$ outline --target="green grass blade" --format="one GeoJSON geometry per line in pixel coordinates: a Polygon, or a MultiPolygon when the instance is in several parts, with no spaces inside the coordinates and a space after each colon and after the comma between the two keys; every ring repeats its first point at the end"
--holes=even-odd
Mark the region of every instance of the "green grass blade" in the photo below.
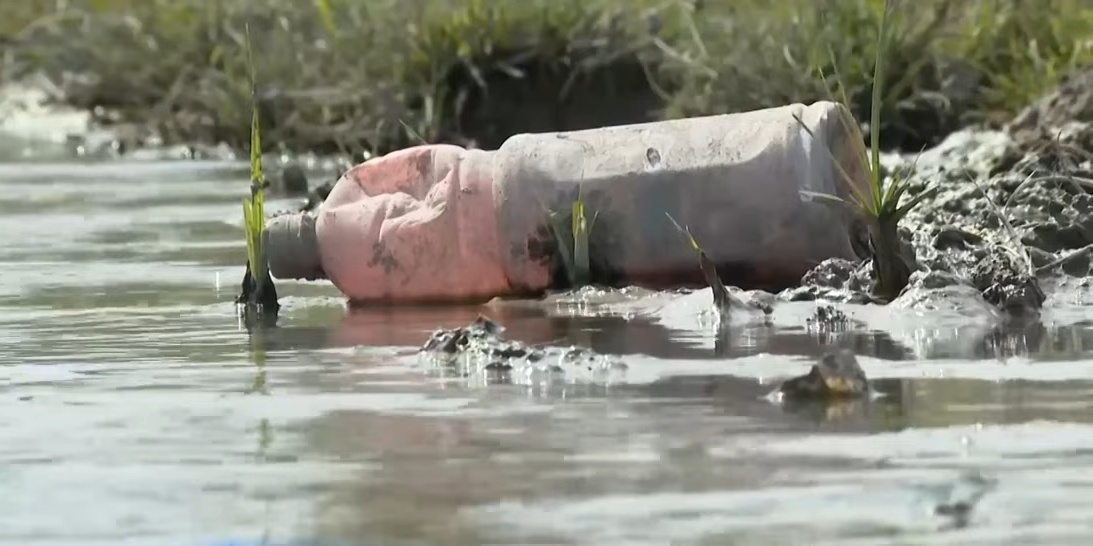
{"type": "Polygon", "coordinates": [[[666,212],[666,216],[687,239],[692,247],[698,254],[700,270],[706,283],[711,289],[714,305],[720,314],[723,320],[727,318],[731,310],[733,299],[717,273],[715,265],[693,237],[689,230],[681,226],[671,215],[666,212]]]}
{"type": "Polygon", "coordinates": [[[245,35],[251,99],[251,111],[250,168],[250,173],[252,185],[252,192],[256,191],[255,184],[260,184],[262,173],[260,127],[259,113],[257,106],[257,78],[248,24],[245,28],[245,35]]]}
{"type": "MultiPolygon", "coordinates": [[[[841,104],[845,110],[840,112],[840,121],[847,133],[854,137],[854,146],[861,162],[867,169],[871,168],[868,153],[864,145],[860,127],[850,111],[851,103],[846,93],[833,50],[828,46],[829,56],[839,93],[839,97],[831,99],[841,104]]],[[[825,89],[831,89],[821,68],[819,73],[825,89]]]]}
{"type": "Polygon", "coordinates": [[[247,253],[248,265],[253,276],[256,272],[257,256],[257,249],[252,235],[253,209],[251,199],[243,199],[243,211],[245,238],[247,253]]]}
{"type": "Polygon", "coordinates": [[[936,188],[930,188],[930,189],[922,192],[914,197],[904,205],[893,210],[893,219],[898,222],[911,210],[924,200],[933,196],[936,192],[936,188]]]}
{"type": "MultiPolygon", "coordinates": [[[[845,185],[849,186],[851,196],[855,202],[863,211],[868,212],[872,198],[864,195],[863,191],[854,181],[835,155],[825,145],[825,150],[832,162],[845,185]]],[[[795,114],[791,114],[794,118],[803,129],[813,138],[815,138],[813,131],[795,114]]],[[[859,159],[864,163],[867,159],[863,153],[859,159]]],[[[821,194],[814,192],[805,192],[813,196],[821,194]]],[[[831,196],[837,199],[842,200],[836,196],[831,196]]],[[[855,134],[860,136],[860,132],[851,134],[855,134]]]]}
{"type": "Polygon", "coordinates": [[[261,152],[260,123],[257,101],[257,78],[248,23],[245,27],[245,43],[250,84],[251,104],[250,173],[250,198],[244,201],[244,225],[247,246],[249,267],[253,278],[262,279],[267,273],[266,268],[261,262],[261,233],[264,226],[264,185],[261,152]]]}
{"type": "Polygon", "coordinates": [[[698,252],[702,252],[702,250],[688,229],[683,228],[670,214],[666,213],[665,214],[673,224],[688,240],[693,250],[698,252]]]}
{"type": "Polygon", "coordinates": [[[590,271],[589,242],[589,227],[585,212],[584,202],[580,197],[572,204],[571,225],[573,236],[573,264],[575,268],[574,275],[577,281],[576,286],[581,286],[588,282],[590,271]]]}
{"type": "Polygon", "coordinates": [[[908,189],[908,186],[905,181],[897,177],[893,177],[887,184],[883,196],[882,203],[884,207],[882,210],[891,210],[897,208],[901,199],[908,189]]]}
{"type": "Polygon", "coordinates": [[[557,253],[561,259],[564,272],[572,287],[578,286],[576,268],[574,261],[574,240],[572,236],[572,226],[568,229],[562,213],[549,209],[540,199],[535,198],[547,219],[548,226],[553,236],[557,253]]]}
{"type": "Polygon", "coordinates": [[[556,249],[562,260],[563,264],[563,268],[570,283],[573,287],[577,285],[577,277],[574,262],[573,247],[570,243],[570,239],[567,235],[565,224],[559,213],[547,210],[548,223],[555,239],[556,249]]]}
{"type": "MultiPolygon", "coordinates": [[[[875,190],[881,190],[883,183],[881,176],[880,153],[881,104],[883,99],[884,55],[887,48],[888,40],[887,36],[891,4],[890,0],[885,0],[880,25],[876,47],[871,103],[870,131],[871,169],[876,180],[875,190]]],[[[882,191],[874,191],[875,210],[881,210],[883,203],[882,191]]]]}
{"type": "MultiPolygon", "coordinates": [[[[847,134],[851,136],[852,144],[860,162],[867,171],[868,183],[872,194],[867,200],[862,192],[848,175],[829,149],[829,154],[847,182],[850,186],[855,198],[864,210],[868,211],[873,208],[870,204],[876,205],[876,195],[879,191],[878,180],[879,174],[872,167],[869,156],[869,152],[865,147],[860,127],[850,112],[850,102],[841,78],[834,52],[828,44],[828,55],[838,88],[839,98],[835,97],[830,85],[822,69],[818,70],[821,81],[831,101],[839,103],[843,106],[839,114],[839,120],[847,134]]],[[[816,137],[797,115],[793,116],[814,139],[816,137]]]]}
{"type": "Polygon", "coordinates": [[[1010,244],[1015,246],[1021,250],[1007,249],[1012,253],[1018,257],[1029,276],[1035,276],[1035,269],[1027,249],[1024,245],[1020,236],[1002,209],[990,199],[985,189],[974,176],[968,175],[967,177],[976,187],[979,192],[1002,224],[1010,240],[1010,244]]]}
{"type": "Polygon", "coordinates": [[[819,192],[814,192],[807,190],[799,190],[799,194],[821,202],[825,204],[842,208],[847,211],[854,213],[856,208],[861,208],[858,204],[844,199],[835,195],[819,192]]]}
{"type": "Polygon", "coordinates": [[[406,133],[410,138],[416,142],[421,145],[425,145],[429,144],[428,140],[424,138],[421,134],[401,118],[399,118],[398,121],[401,125],[406,133]]]}
{"type": "Polygon", "coordinates": [[[329,0],[315,0],[315,6],[322,24],[329,36],[334,37],[337,32],[333,11],[329,0]]]}
{"type": "MultiPolygon", "coordinates": [[[[834,74],[836,82],[838,86],[839,96],[837,101],[849,108],[851,103],[846,93],[844,82],[838,69],[838,64],[834,53],[829,44],[828,47],[828,53],[831,65],[832,71],[834,74]]],[[[820,72],[821,80],[826,89],[830,89],[825,76],[821,68],[820,72]]]]}

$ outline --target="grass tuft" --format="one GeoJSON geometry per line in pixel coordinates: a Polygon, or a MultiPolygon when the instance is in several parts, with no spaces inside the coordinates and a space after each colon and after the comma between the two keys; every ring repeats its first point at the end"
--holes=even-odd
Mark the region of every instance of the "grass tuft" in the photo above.
{"type": "Polygon", "coordinates": [[[573,201],[567,214],[558,211],[546,210],[548,221],[562,265],[571,288],[579,288],[591,284],[591,258],[590,235],[598,215],[598,210],[589,218],[586,214],[586,205],[579,189],[577,198],[573,201]]]}
{"type": "MultiPolygon", "coordinates": [[[[250,196],[243,201],[243,213],[249,269],[259,277],[268,275],[268,268],[260,261],[261,251],[261,234],[264,224],[264,196],[265,184],[262,166],[260,121],[257,106],[252,104],[251,113],[250,168],[250,196]]],[[[256,83],[257,79],[248,27],[246,31],[246,45],[251,86],[251,95],[256,104],[257,96],[256,83]]]]}
{"type": "Polygon", "coordinates": [[[247,254],[247,262],[241,289],[237,302],[244,306],[244,313],[249,317],[253,315],[249,311],[257,311],[259,317],[275,317],[279,307],[278,298],[266,258],[262,248],[262,233],[265,225],[264,204],[264,194],[268,184],[263,175],[262,159],[260,115],[257,103],[257,71],[254,61],[250,38],[249,25],[246,25],[244,38],[247,57],[248,72],[252,98],[250,136],[250,195],[243,200],[242,206],[247,254]]]}
{"type": "MultiPolygon", "coordinates": [[[[836,83],[841,94],[839,101],[844,107],[840,109],[840,119],[846,131],[855,136],[852,140],[861,163],[865,168],[867,191],[860,188],[832,154],[831,158],[841,178],[849,188],[850,196],[849,201],[834,195],[811,192],[801,192],[824,202],[846,207],[865,220],[869,233],[869,250],[872,256],[875,281],[874,294],[887,302],[895,299],[906,286],[910,278],[911,266],[902,254],[902,243],[898,231],[899,222],[920,203],[936,193],[936,188],[929,188],[902,202],[909,188],[908,179],[914,168],[914,162],[891,173],[886,173],[880,161],[881,145],[881,130],[871,129],[868,150],[863,142],[859,126],[850,114],[848,100],[836,68],[836,83]]],[[[885,71],[885,54],[891,46],[891,22],[897,2],[893,0],[884,0],[884,9],[877,31],[869,128],[880,128],[885,71]]],[[[802,120],[795,115],[799,124],[814,137],[802,120]]]]}

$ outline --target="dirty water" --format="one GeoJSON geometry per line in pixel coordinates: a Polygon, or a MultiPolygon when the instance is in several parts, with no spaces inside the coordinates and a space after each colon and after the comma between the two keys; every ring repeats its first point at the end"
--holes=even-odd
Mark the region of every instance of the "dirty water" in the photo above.
{"type": "MultiPolygon", "coordinates": [[[[773,325],[742,324],[719,336],[666,295],[611,294],[547,306],[507,302],[480,308],[349,311],[329,284],[279,283],[284,307],[277,328],[250,334],[238,324],[233,303],[244,253],[238,225],[247,167],[236,162],[44,162],[0,164],[0,429],[0,544],[196,545],[229,539],[284,544],[349,545],[548,544],[573,545],[882,544],[1084,544],[1093,533],[1093,333],[1079,288],[1061,291],[1042,325],[1002,333],[958,317],[841,307],[858,324],[839,332],[808,321],[815,303],[781,306],[773,325]],[[607,385],[572,381],[490,383],[485,377],[430,368],[414,355],[433,328],[465,325],[482,312],[504,325],[508,336],[532,343],[575,344],[622,356],[629,369],[607,385]],[[777,406],[764,398],[780,378],[801,373],[830,344],[852,346],[885,397],[823,406],[777,406]]],[[[296,200],[274,200],[267,209],[290,208],[296,200]]]]}

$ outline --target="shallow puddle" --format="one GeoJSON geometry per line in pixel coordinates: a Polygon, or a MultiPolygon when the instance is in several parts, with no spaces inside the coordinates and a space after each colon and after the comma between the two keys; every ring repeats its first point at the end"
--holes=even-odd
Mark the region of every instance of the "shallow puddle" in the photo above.
{"type": "MultiPolygon", "coordinates": [[[[797,544],[1085,544],[1093,535],[1093,358],[1093,334],[1078,283],[1058,293],[1044,323],[1005,333],[959,318],[843,307],[851,326],[834,332],[809,321],[815,304],[781,305],[772,324],[739,324],[719,335],[702,324],[702,294],[642,294],[638,291],[560,298],[549,305],[510,301],[481,307],[349,311],[329,284],[279,283],[284,307],[277,328],[247,334],[233,309],[244,253],[238,225],[246,172],[239,163],[116,163],[0,164],[0,371],[0,541],[4,544],[205,544],[227,539],[336,545],[506,544],[656,545],[797,544]],[[585,346],[622,357],[629,369],[606,383],[559,377],[545,383],[518,376],[501,383],[479,374],[428,366],[414,354],[433,329],[466,324],[482,313],[505,325],[507,335],[530,343],[585,346]],[[870,402],[782,407],[764,398],[781,378],[805,371],[825,347],[852,346],[883,396],[870,402]]],[[[273,210],[295,206],[292,199],[266,205],[273,210]]]]}

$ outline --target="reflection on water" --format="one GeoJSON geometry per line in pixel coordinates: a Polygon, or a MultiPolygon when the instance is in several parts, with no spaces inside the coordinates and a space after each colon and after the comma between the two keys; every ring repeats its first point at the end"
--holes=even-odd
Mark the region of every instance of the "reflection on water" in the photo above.
{"type": "MultiPolygon", "coordinates": [[[[283,309],[275,325],[247,329],[232,306],[244,260],[237,205],[246,187],[245,165],[143,164],[0,166],[0,226],[9,236],[0,240],[0,382],[0,481],[0,544],[199,544],[234,539],[278,543],[300,539],[335,544],[1081,544],[1089,541],[1093,455],[1093,329],[1077,303],[1032,325],[999,327],[926,318],[873,321],[867,310],[846,306],[847,324],[812,322],[815,304],[782,305],[770,321],[737,323],[721,331],[705,328],[685,306],[664,311],[676,296],[628,291],[575,300],[562,294],[549,303],[497,302],[478,307],[348,310],[329,284],[280,283],[283,309]],[[500,322],[511,338],[538,345],[578,345],[621,356],[629,367],[619,381],[599,385],[557,376],[545,381],[501,381],[429,367],[414,353],[435,328],[463,326],[481,314],[500,322]],[[776,406],[765,397],[780,379],[804,372],[821,352],[837,345],[854,349],[882,397],[836,403],[776,406]]],[[[271,209],[292,207],[292,201],[273,201],[271,209]]]]}

